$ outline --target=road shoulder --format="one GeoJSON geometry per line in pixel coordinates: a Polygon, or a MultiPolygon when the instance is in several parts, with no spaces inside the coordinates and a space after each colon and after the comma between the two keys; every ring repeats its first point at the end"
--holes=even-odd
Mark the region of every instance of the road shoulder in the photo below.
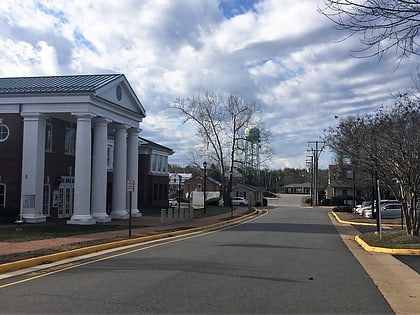
{"type": "Polygon", "coordinates": [[[420,307],[420,275],[416,272],[389,254],[372,252],[367,252],[355,241],[355,237],[358,235],[358,231],[350,225],[337,222],[335,218],[330,214],[329,216],[331,221],[337,230],[345,244],[362,266],[388,302],[396,314],[418,314],[420,307]]]}

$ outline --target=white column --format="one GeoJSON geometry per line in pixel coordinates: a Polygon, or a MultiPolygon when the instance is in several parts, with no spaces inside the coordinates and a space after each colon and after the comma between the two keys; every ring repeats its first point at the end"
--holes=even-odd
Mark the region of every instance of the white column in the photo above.
{"type": "Polygon", "coordinates": [[[22,167],[21,200],[21,210],[23,218],[27,223],[31,223],[46,222],[46,217],[42,214],[43,202],[44,174],[45,162],[45,128],[46,124],[45,117],[37,113],[35,114],[21,114],[24,118],[22,167]]]}
{"type": "Polygon", "coordinates": [[[91,174],[91,122],[92,118],[91,115],[81,115],[77,117],[76,144],[75,169],[74,200],[74,211],[71,219],[66,222],[69,224],[74,224],[85,225],[94,224],[97,222],[92,217],[90,213],[91,174]]]}
{"type": "Polygon", "coordinates": [[[98,222],[111,222],[111,217],[106,212],[107,181],[107,132],[108,120],[101,118],[96,118],[94,121],[93,156],[92,163],[92,211],[91,213],[93,218],[98,222]]]}
{"type": "Polygon", "coordinates": [[[127,126],[123,125],[115,125],[114,161],[113,175],[112,186],[112,205],[111,218],[120,219],[125,219],[129,218],[126,203],[126,196],[127,192],[126,188],[127,184],[127,138],[127,126]]]}
{"type": "MultiPolygon", "coordinates": [[[[131,213],[132,217],[140,217],[141,215],[138,209],[138,132],[139,132],[138,128],[130,128],[128,131],[128,137],[127,160],[127,180],[134,180],[135,185],[134,186],[134,190],[131,194],[132,195],[131,202],[131,213]]],[[[130,193],[127,196],[127,207],[129,204],[129,199],[130,193]]]]}

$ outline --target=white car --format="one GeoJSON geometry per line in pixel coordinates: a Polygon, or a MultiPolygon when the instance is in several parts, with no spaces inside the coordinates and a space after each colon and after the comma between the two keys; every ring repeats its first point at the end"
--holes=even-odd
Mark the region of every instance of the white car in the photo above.
{"type": "Polygon", "coordinates": [[[245,198],[241,197],[232,197],[231,200],[232,206],[248,206],[248,202],[245,198]]]}
{"type": "Polygon", "coordinates": [[[356,206],[357,207],[353,209],[354,213],[356,213],[360,215],[362,215],[363,208],[367,208],[370,207],[371,203],[371,201],[363,201],[361,204],[356,206]]]}
{"type": "Polygon", "coordinates": [[[177,200],[174,198],[173,199],[169,199],[168,201],[169,203],[169,207],[176,207],[178,204],[177,200]]]}

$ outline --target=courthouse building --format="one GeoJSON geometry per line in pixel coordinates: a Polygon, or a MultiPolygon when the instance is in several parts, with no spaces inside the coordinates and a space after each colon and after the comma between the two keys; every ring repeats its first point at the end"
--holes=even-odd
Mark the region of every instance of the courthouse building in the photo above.
{"type": "Polygon", "coordinates": [[[135,184],[131,202],[132,206],[132,215],[139,216],[138,205],[139,125],[145,116],[145,110],[126,78],[123,74],[107,74],[103,75],[83,75],[7,78],[0,78],[0,208],[18,208],[24,220],[30,223],[45,222],[47,217],[68,218],[67,224],[94,224],[98,222],[109,222],[112,218],[123,219],[129,217],[128,208],[127,180],[133,180],[135,184]]]}

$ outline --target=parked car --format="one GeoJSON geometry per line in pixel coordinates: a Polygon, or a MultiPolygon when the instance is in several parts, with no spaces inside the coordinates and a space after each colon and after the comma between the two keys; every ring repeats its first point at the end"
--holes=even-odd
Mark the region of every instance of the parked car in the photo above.
{"type": "Polygon", "coordinates": [[[174,198],[172,198],[168,200],[169,204],[169,207],[176,207],[178,204],[177,200],[174,198]]]}
{"type": "Polygon", "coordinates": [[[278,196],[274,193],[269,191],[264,191],[263,194],[264,197],[275,198],[278,196]]]}
{"type": "MultiPolygon", "coordinates": [[[[401,217],[401,213],[402,205],[399,203],[386,203],[382,205],[381,206],[380,208],[381,218],[399,218],[401,217]]],[[[372,213],[372,209],[369,209],[364,212],[364,216],[368,218],[372,218],[373,217],[372,213]]]]}
{"type": "Polygon", "coordinates": [[[390,203],[382,206],[381,207],[381,217],[384,218],[401,218],[402,206],[400,203],[390,203]]]}
{"type": "Polygon", "coordinates": [[[368,206],[361,209],[360,215],[368,218],[372,218],[372,207],[370,206],[368,206]]]}
{"type": "Polygon", "coordinates": [[[363,201],[360,205],[356,205],[356,206],[353,211],[353,212],[358,214],[361,215],[362,213],[363,208],[369,207],[371,205],[371,201],[363,201]]]}
{"type": "Polygon", "coordinates": [[[189,201],[187,198],[183,197],[177,197],[173,199],[180,203],[188,203],[189,201]]]}
{"type": "Polygon", "coordinates": [[[233,206],[248,206],[248,202],[245,198],[241,197],[234,197],[231,199],[232,205],[233,206]]]}

